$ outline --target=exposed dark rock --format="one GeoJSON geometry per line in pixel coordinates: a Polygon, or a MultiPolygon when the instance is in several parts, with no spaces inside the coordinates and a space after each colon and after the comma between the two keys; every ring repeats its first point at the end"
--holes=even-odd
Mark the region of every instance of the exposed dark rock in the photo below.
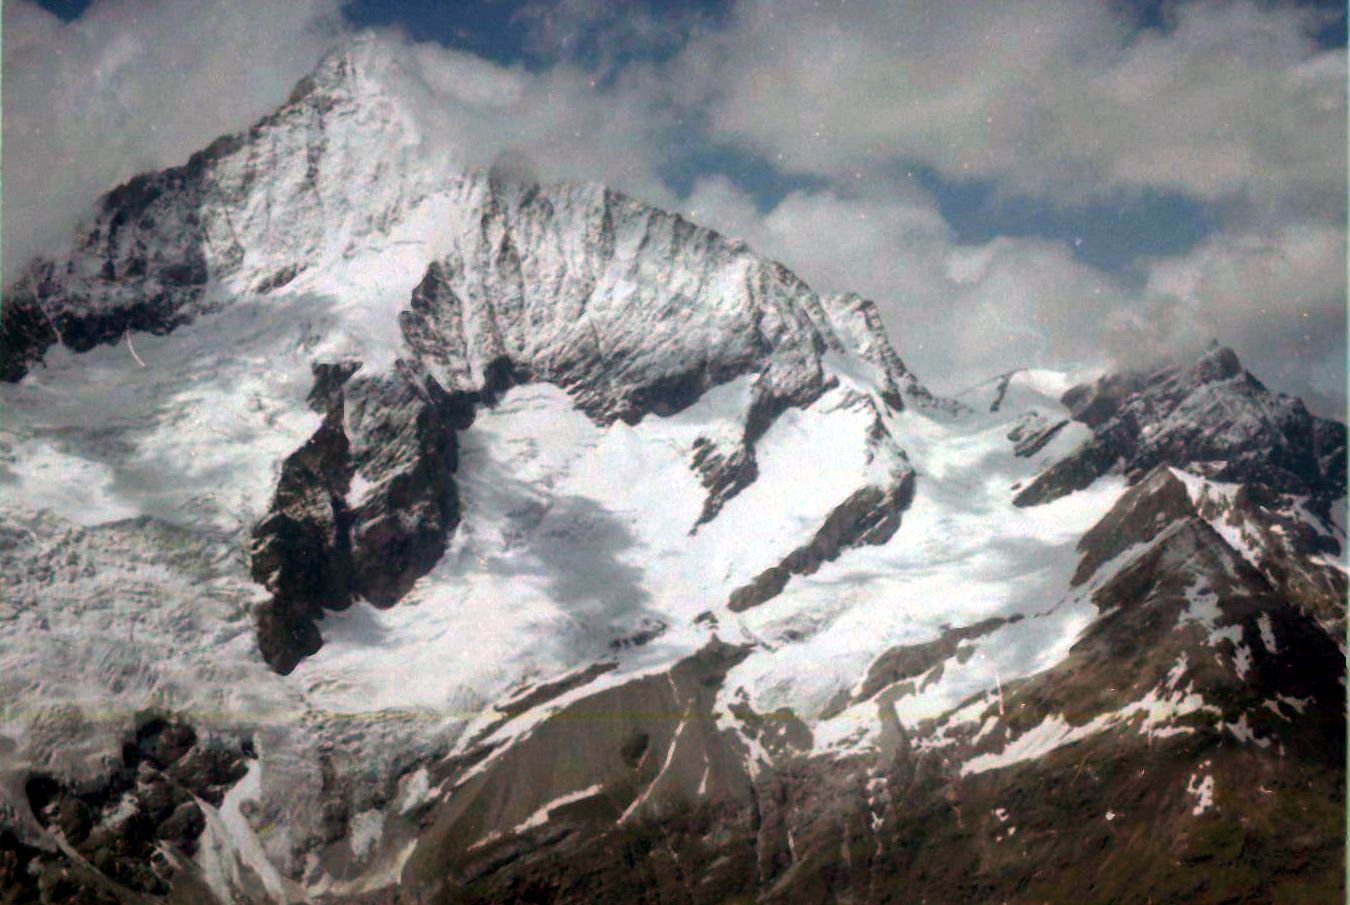
{"type": "MultiPolygon", "coordinates": [[[[433,262],[413,294],[408,310],[400,314],[400,325],[408,345],[431,373],[441,376],[445,384],[474,393],[486,402],[507,386],[534,381],[552,383],[566,390],[580,409],[599,424],[619,420],[632,425],[649,415],[668,416],[687,408],[714,387],[744,375],[762,375],[774,349],[767,338],[721,350],[715,355],[654,361],[648,350],[632,345],[638,339],[621,330],[622,344],[605,334],[606,327],[582,318],[565,346],[533,348],[536,340],[521,329],[526,279],[516,246],[514,217],[552,216],[550,203],[531,188],[515,199],[513,189],[486,210],[483,229],[499,238],[495,256],[479,262],[482,272],[469,270],[468,262],[455,258],[433,262]],[[501,297],[488,304],[461,297],[483,291],[479,284],[486,279],[501,281],[501,297]],[[472,336],[466,322],[473,319],[477,333],[472,336]],[[502,380],[489,373],[495,368],[502,380]]],[[[622,196],[607,192],[593,214],[599,221],[588,225],[597,232],[588,265],[597,267],[616,253],[611,222],[614,207],[629,204],[622,196]]],[[[807,405],[825,389],[820,362],[803,359],[800,372],[784,390],[781,405],[807,405]]],[[[681,219],[675,223],[676,243],[698,241],[702,233],[681,219]]],[[[796,277],[765,262],[774,279],[796,284],[796,277]]],[[[825,340],[817,333],[808,332],[811,353],[823,353],[825,340]]],[[[780,405],[765,392],[764,405],[780,405]]]]}
{"type": "MultiPolygon", "coordinates": [[[[716,728],[712,707],[725,673],[745,657],[749,650],[714,640],[697,653],[675,665],[668,673],[642,677],[598,691],[547,716],[522,740],[456,782],[450,773],[453,790],[428,813],[421,843],[404,870],[404,886],[440,889],[445,901],[459,901],[460,885],[494,886],[542,852],[546,856],[555,846],[651,819],[664,820],[702,789],[702,797],[739,808],[750,805],[749,781],[737,751],[729,747],[716,728]],[[540,808],[567,798],[574,803],[546,808],[547,821],[540,808]]],[[[621,870],[630,860],[620,857],[611,866],[621,870]]]]}
{"type": "MultiPolygon", "coordinates": [[[[460,516],[453,474],[457,466],[455,433],[471,424],[475,405],[490,404],[509,386],[540,379],[566,388],[579,407],[599,423],[673,414],[691,404],[714,385],[763,369],[768,348],[747,347],[723,357],[703,359],[686,370],[629,366],[621,349],[601,355],[598,343],[577,343],[549,356],[512,351],[503,331],[520,329],[507,314],[520,300],[500,300],[473,346],[465,335],[465,306],[455,289],[460,264],[444,261],[431,264],[400,319],[403,335],[417,358],[399,363],[393,376],[366,378],[318,364],[311,405],[326,418],[314,436],[285,462],[270,515],[255,529],[254,577],[274,594],[258,615],[260,649],[272,667],[286,673],[323,643],[317,624],[325,609],[342,609],[358,596],[378,606],[392,606],[438,561],[460,516]],[[444,391],[436,373],[459,389],[444,391]],[[363,491],[350,494],[354,480],[363,491]]],[[[746,422],[741,447],[727,457],[703,448],[695,455],[710,489],[705,519],[756,477],[753,445],[787,406],[810,404],[825,388],[819,366],[803,362],[805,377],[781,391],[759,387],[746,422]]],[[[506,230],[494,269],[513,273],[511,235],[506,230]]],[[[844,527],[831,522],[822,530],[822,551],[844,527]]],[[[875,533],[871,525],[859,524],[857,534],[875,533]]]]}
{"type": "Polygon", "coordinates": [[[0,830],[0,905],[38,905],[42,900],[38,885],[38,876],[42,865],[44,852],[40,849],[24,844],[8,829],[0,830]]]}
{"type": "Polygon", "coordinates": [[[700,437],[694,442],[691,466],[700,476],[707,492],[702,511],[691,532],[715,518],[725,504],[756,480],[759,474],[755,450],[757,443],[782,413],[792,406],[809,404],[810,398],[795,400],[779,396],[767,391],[757,390],[746,419],[743,434],[738,444],[729,451],[724,452],[706,438],[700,437]]]}
{"type": "Polygon", "coordinates": [[[1116,414],[1125,399],[1142,390],[1149,382],[1144,375],[1128,372],[1121,374],[1106,375],[1091,384],[1081,384],[1071,388],[1062,396],[1061,401],[1070,411],[1073,418],[1094,428],[1105,423],[1116,414]]]}
{"type": "Polygon", "coordinates": [[[1028,458],[1037,454],[1056,437],[1069,422],[1066,418],[1053,423],[1038,413],[1032,412],[1023,417],[1007,436],[1014,444],[1014,454],[1019,457],[1028,458]]]}
{"type": "Polygon", "coordinates": [[[1277,493],[1260,484],[1245,484],[1237,487],[1231,495],[1202,492],[1195,507],[1202,517],[1242,536],[1258,568],[1284,598],[1318,621],[1337,637],[1344,633],[1347,589],[1346,574],[1327,558],[1342,556],[1342,543],[1325,518],[1317,513],[1317,497],[1310,501],[1277,493]],[[1323,523],[1309,519],[1309,514],[1323,523]]]}
{"type": "Polygon", "coordinates": [[[664,621],[644,619],[642,628],[623,636],[611,640],[608,645],[611,651],[619,651],[631,648],[644,646],[664,634],[668,627],[664,621]]]}
{"type": "Polygon", "coordinates": [[[270,512],[255,528],[252,567],[254,579],[268,588],[274,596],[258,610],[258,639],[263,656],[278,672],[289,673],[301,659],[316,652],[323,642],[317,624],[325,610],[344,610],[356,596],[382,607],[392,606],[439,560],[460,515],[453,473],[457,466],[456,432],[472,423],[473,397],[447,393],[431,378],[421,378],[412,368],[401,363],[390,377],[356,378],[359,362],[316,363],[309,405],[325,417],[315,434],[284,462],[270,512]],[[357,476],[367,485],[359,498],[347,499],[357,476]]]}
{"type": "MultiPolygon", "coordinates": [[[[1257,894],[1334,900],[1343,893],[1342,848],[1344,721],[1343,656],[1324,631],[1288,603],[1198,515],[1182,482],[1161,466],[1139,482],[1085,538],[1081,581],[1096,575],[1102,562],[1133,548],[1141,552],[1096,586],[1093,599],[1104,614],[1086,630],[1065,661],[1044,673],[1006,683],[981,720],[947,727],[947,743],[926,749],[913,743],[941,727],[941,719],[898,731],[897,746],[880,755],[829,756],[810,753],[809,735],[784,745],[795,724],[790,713],[759,716],[741,697],[730,704],[740,733],[774,755],[749,785],[749,798],[698,797],[616,826],[603,810],[566,832],[557,827],[445,888],[443,902],[507,901],[526,890],[555,902],[628,902],[655,888],[689,902],[1085,901],[1230,902],[1257,894]],[[962,768],[974,756],[1000,753],[1050,718],[1081,728],[1151,696],[1183,693],[1199,695],[1205,706],[1165,716],[1161,728],[1147,725],[1144,711],[1043,754],[971,773],[962,768]],[[1189,599],[1198,586],[1215,596],[1215,625],[1197,621],[1189,599]],[[1280,694],[1307,709],[1296,721],[1267,705],[1280,694]],[[1200,810],[1192,792],[1202,775],[1214,782],[1213,803],[1200,810]]],[[[963,639],[995,630],[1001,619],[947,631],[937,642],[896,649],[874,662],[859,696],[865,699],[952,656],[963,639]]],[[[634,714],[625,761],[632,770],[664,751],[672,734],[650,732],[639,746],[634,714]]],[[[726,732],[720,744],[739,744],[726,732]]]]}
{"type": "MultiPolygon", "coordinates": [[[[464,385],[471,384],[469,344],[464,332],[464,304],[455,293],[449,278],[447,265],[442,262],[432,262],[422,280],[413,291],[408,308],[399,315],[400,328],[407,345],[422,362],[464,385]]],[[[497,367],[496,381],[490,373],[485,384],[503,383],[504,372],[510,369],[510,359],[503,357],[497,367]]]]}
{"type": "Polygon", "coordinates": [[[615,661],[595,663],[576,673],[555,681],[541,683],[530,687],[513,696],[509,701],[493,708],[508,718],[513,718],[528,710],[545,703],[570,691],[588,684],[598,677],[615,669],[619,664],[615,661]]]}
{"type": "Polygon", "coordinates": [[[270,513],[255,527],[251,566],[253,578],[272,593],[271,599],[260,607],[257,616],[259,646],[264,657],[277,671],[288,674],[301,659],[317,651],[322,641],[315,623],[326,609],[344,609],[352,602],[351,514],[345,499],[354,471],[345,427],[343,385],[359,367],[359,363],[349,362],[337,364],[315,364],[310,406],[325,417],[315,434],[283,463],[270,513]]]}
{"type": "Polygon", "coordinates": [[[177,762],[197,745],[197,734],[190,725],[172,723],[156,716],[138,727],[135,733],[134,747],[128,747],[123,759],[132,767],[144,761],[156,769],[163,770],[177,762]]]}
{"type": "Polygon", "coordinates": [[[1119,457],[1109,446],[1094,439],[1088,441],[1076,451],[1044,471],[1014,497],[1014,506],[1029,506],[1048,502],[1089,486],[1117,465],[1119,457]]]}
{"type": "MultiPolygon", "coordinates": [[[[1191,368],[1112,377],[1063,397],[1094,438],[1019,494],[1019,505],[1053,500],[1117,469],[1135,486],[1083,540],[1076,582],[1100,610],[1061,664],[963,702],[965,714],[902,724],[893,705],[900,688],[972,656],[969,640],[1003,626],[1001,618],[953,629],[928,643],[890,648],[870,665],[855,701],[872,701],[881,725],[878,745],[818,750],[809,725],[786,707],[760,713],[744,689],[727,697],[722,686],[748,649],[719,642],[712,610],[694,620],[714,640],[667,671],[609,676],[616,664],[603,662],[519,691],[461,748],[394,752],[390,776],[425,768],[436,792],[400,808],[380,778],[348,769],[341,746],[378,719],[347,714],[319,755],[314,824],[281,826],[293,858],[336,905],[348,880],[372,878],[416,840],[395,887],[351,895],[351,905],[388,901],[614,903],[1150,902],[1335,901],[1343,898],[1344,657],[1323,627],[1344,620],[1345,575],[1318,560],[1340,544],[1314,522],[1345,489],[1345,429],[1261,388],[1229,350],[1216,350],[1191,368]],[[1242,483],[1234,493],[1193,501],[1169,466],[1242,483]],[[1047,724],[1073,736],[1025,761],[1011,748],[1047,724]],[[1217,782],[1212,811],[1197,814],[1187,791],[1202,772],[1217,782]],[[372,810],[382,815],[369,854],[359,853],[355,830],[372,810]],[[529,731],[488,736],[531,711],[529,731]],[[1197,695],[1169,716],[1159,700],[1197,695]],[[979,755],[1003,756],[989,769],[966,770],[979,755]],[[1258,539],[1254,556],[1227,529],[1258,539]]],[[[958,410],[928,393],[900,363],[870,302],[846,301],[825,312],[780,264],[746,263],[746,315],[713,324],[728,344],[666,356],[687,316],[708,311],[721,277],[685,293],[707,259],[741,254],[719,237],[606,192],[545,191],[498,171],[487,177],[478,242],[430,266],[400,320],[409,355],[387,375],[360,374],[357,362],[316,363],[310,403],[323,423],[282,465],[269,512],[255,530],[252,572],[272,596],[258,611],[259,648],[282,673],[320,646],[323,615],[360,599],[390,607],[440,560],[459,519],[456,434],[512,385],[555,382],[598,424],[674,414],[729,379],[755,377],[754,400],[742,435],[724,449],[704,437],[691,458],[708,494],[696,528],[757,479],[756,442],[787,407],[810,405],[828,387],[819,356],[845,345],[879,368],[885,403],[958,410]],[[616,267],[616,213],[627,204],[631,234],[672,260],[642,258],[618,285],[651,286],[675,267],[674,291],[648,296],[659,317],[626,320],[605,332],[597,276],[616,267]],[[555,255],[542,277],[528,274],[529,232],[582,239],[583,253],[555,255]],[[559,225],[543,212],[554,203],[574,205],[577,220],[559,225]],[[854,342],[834,343],[825,323],[851,320],[854,342]]],[[[0,815],[25,831],[0,831],[0,902],[215,902],[192,882],[205,817],[244,773],[252,746],[167,717],[146,717],[126,739],[121,759],[94,780],[22,776],[0,815]]],[[[177,170],[135,179],[109,195],[71,262],[37,262],[7,296],[0,328],[0,376],[17,381],[56,342],[82,351],[137,330],[167,332],[199,313],[208,277],[197,195],[214,158],[276,137],[267,130],[300,106],[324,112],[339,102],[310,77],[285,107],[242,136],[220,140],[177,170]]],[[[852,546],[890,540],[914,491],[911,472],[842,501],[808,540],[731,597],[732,610],[758,605],[852,546]]],[[[270,232],[251,291],[264,294],[292,284],[305,265],[274,254],[270,232]]],[[[1016,456],[1039,456],[1067,423],[1028,419],[1010,434],[1016,456]]],[[[330,163],[312,132],[300,156],[310,188],[330,163]]],[[[655,621],[614,642],[616,650],[650,643],[667,627],[655,621]]],[[[88,562],[39,562],[37,576],[94,567],[88,562]]],[[[245,255],[236,248],[211,248],[213,266],[245,255]]],[[[890,443],[879,415],[869,441],[890,443]]],[[[773,629],[775,639],[797,640],[797,627],[773,629]]],[[[1005,374],[992,409],[1002,406],[1011,378],[1005,374]]],[[[57,618],[33,626],[56,638],[57,618]]],[[[267,817],[294,813],[264,801],[267,817]]],[[[132,519],[117,530],[150,533],[132,519]]]]}
{"type": "Polygon", "coordinates": [[[764,714],[758,713],[743,695],[728,705],[729,712],[738,720],[741,733],[756,743],[772,758],[777,760],[792,753],[809,751],[813,744],[813,736],[808,725],[789,708],[783,707],[764,714]]]}
{"type": "MultiPolygon", "coordinates": [[[[476,328],[487,333],[471,343],[464,323],[471,313],[455,287],[465,282],[461,262],[433,261],[412,296],[408,310],[399,315],[405,341],[432,373],[443,375],[450,385],[469,388],[473,397],[489,405],[508,387],[533,381],[550,382],[566,390],[580,409],[600,425],[620,420],[632,425],[648,415],[668,416],[687,408],[713,387],[743,375],[761,372],[771,348],[767,343],[710,358],[706,356],[675,372],[664,365],[653,369],[639,349],[606,349],[605,339],[593,325],[589,335],[548,354],[514,350],[508,332],[518,329],[502,310],[492,309],[492,319],[476,328]],[[488,349],[491,356],[480,377],[475,377],[473,362],[483,358],[488,349]]],[[[733,449],[721,450],[705,438],[696,445],[692,464],[708,489],[704,510],[693,529],[713,518],[724,504],[757,478],[754,444],[787,407],[810,405],[826,387],[817,363],[802,369],[807,378],[783,388],[770,389],[767,381],[759,380],[741,439],[733,449]]],[[[502,221],[504,247],[511,249],[509,225],[502,221]]],[[[600,243],[599,254],[614,254],[612,244],[600,243]]],[[[509,257],[492,262],[492,268],[502,268],[509,257]]]]}
{"type": "Polygon", "coordinates": [[[903,411],[909,404],[924,409],[955,414],[965,410],[965,406],[955,400],[936,396],[907,367],[897,353],[875,303],[854,293],[823,295],[822,307],[834,332],[851,350],[879,368],[882,381],[881,398],[893,411],[903,411]]]}
{"type": "Polygon", "coordinates": [[[192,858],[206,823],[197,798],[218,805],[226,791],[247,772],[240,739],[201,739],[190,725],[156,716],[141,723],[123,745],[123,761],[96,778],[75,786],[42,774],[30,775],[24,786],[26,804],[41,829],[60,836],[78,858],[72,859],[52,845],[47,849],[24,843],[7,830],[0,834],[0,902],[96,902],[125,903],[146,901],[139,895],[162,896],[176,888],[191,889],[172,859],[162,857],[165,849],[180,859],[192,858]],[[209,771],[192,766],[210,762],[209,771]]]}
{"type": "MultiPolygon", "coordinates": [[[[443,902],[695,902],[897,902],[918,901],[1229,902],[1257,896],[1334,902],[1343,892],[1341,826],[1343,743],[1329,737],[1343,725],[1334,675],[1326,671],[1337,656],[1328,639],[1307,636],[1318,662],[1300,666],[1293,654],[1261,656],[1245,680],[1207,656],[1192,656],[1188,680],[1223,712],[1198,714],[1182,731],[1150,739],[1127,723],[1030,759],[974,774],[962,770],[973,749],[966,743],[930,750],[904,745],[892,755],[814,756],[790,745],[750,783],[748,798],[702,797],[616,824],[599,795],[589,810],[556,814],[526,842],[514,838],[440,890],[443,902]],[[1263,719],[1257,731],[1274,742],[1267,748],[1233,743],[1222,721],[1254,713],[1275,682],[1300,691],[1330,726],[1263,719]],[[1214,781],[1214,805],[1197,814],[1191,790],[1202,774],[1214,781]]],[[[1082,724],[1163,684],[1178,655],[1196,643],[1195,633],[1174,620],[1173,578],[1196,561],[1159,548],[1147,582],[1122,581],[1112,623],[1083,641],[1065,666],[1007,686],[1007,713],[974,751],[997,751],[1051,715],[1082,724]]],[[[1319,630],[1260,591],[1260,578],[1255,585],[1229,586],[1230,615],[1245,625],[1262,611],[1281,628],[1319,630]]],[[[1210,546],[1199,526],[1194,536],[1206,574],[1225,575],[1223,546],[1210,546]]],[[[405,886],[440,874],[417,863],[404,876],[405,886]]],[[[635,743],[625,760],[644,763],[635,743]]]]}
{"type": "Polygon", "coordinates": [[[986,635],[1011,622],[1020,621],[1021,615],[1008,618],[990,618],[968,626],[946,629],[939,638],[924,643],[894,647],[885,652],[871,664],[861,687],[853,699],[854,703],[870,699],[887,687],[903,680],[919,676],[946,660],[957,655],[961,642],[986,635]]]}
{"type": "Polygon", "coordinates": [[[1231,349],[1214,347],[1190,367],[1165,369],[1146,376],[1127,375],[1104,378],[1093,385],[1072,388],[1062,399],[1076,418],[1092,428],[1095,435],[1071,454],[1042,473],[1014,499],[1021,507],[1046,502],[1085,487],[1112,469],[1120,469],[1133,483],[1159,465],[1186,467],[1220,481],[1261,483],[1279,492],[1309,494],[1319,498],[1334,498],[1345,494],[1343,443],[1344,426],[1320,425],[1298,399],[1272,393],[1242,367],[1231,349]]]}
{"type": "Polygon", "coordinates": [[[1102,519],[1080,539],[1077,548],[1082,557],[1070,583],[1076,586],[1085,583],[1103,564],[1134,546],[1151,541],[1164,531],[1197,514],[1185,485],[1167,467],[1158,467],[1150,475],[1128,491],[1102,519]]]}
{"type": "Polygon", "coordinates": [[[637,768],[640,764],[649,747],[650,737],[647,733],[639,730],[635,730],[623,743],[620,748],[620,754],[624,762],[633,769],[637,768]]]}
{"type": "Polygon", "coordinates": [[[1345,424],[1327,418],[1313,417],[1313,453],[1326,490],[1324,496],[1329,500],[1345,494],[1347,474],[1347,433],[1345,424]]]}
{"type": "Polygon", "coordinates": [[[792,576],[812,574],[825,562],[835,560],[843,550],[863,544],[878,545],[887,542],[899,528],[902,514],[912,500],[914,489],[913,471],[906,471],[887,488],[871,486],[858,490],[832,511],[810,541],[787,555],[779,564],[764,571],[750,583],[732,592],[727,607],[733,611],[742,611],[764,603],[781,593],[792,576]]]}
{"type": "Polygon", "coordinates": [[[998,412],[1001,408],[1009,388],[1013,379],[1021,370],[1011,371],[999,376],[995,391],[994,397],[990,405],[989,412],[998,412]]]}
{"type": "Polygon", "coordinates": [[[401,366],[390,380],[355,380],[348,389],[349,423],[353,438],[351,454],[355,471],[375,486],[360,500],[352,500],[351,544],[354,590],[376,606],[393,606],[440,558],[459,517],[458,493],[452,477],[459,464],[455,433],[468,427],[473,417],[473,401],[462,394],[447,394],[431,377],[420,382],[411,369],[401,366]]]}
{"type": "Polygon", "coordinates": [[[1340,544],[1329,530],[1320,531],[1299,514],[1298,500],[1276,492],[1261,484],[1238,485],[1232,496],[1204,494],[1194,501],[1184,483],[1166,466],[1159,466],[1126,492],[1107,515],[1080,540],[1078,547],[1082,557],[1071,582],[1078,586],[1090,580],[1103,564],[1134,547],[1151,541],[1189,519],[1200,518],[1220,524],[1246,538],[1247,555],[1255,557],[1254,565],[1285,599],[1338,635],[1345,624],[1345,573],[1321,560],[1321,555],[1340,555],[1340,544]]]}
{"type": "Polygon", "coordinates": [[[753,449],[742,442],[729,451],[724,452],[712,441],[704,437],[698,437],[693,444],[691,467],[700,477],[707,492],[703,509],[692,531],[715,517],[726,501],[754,482],[758,476],[758,466],[753,449]]]}
{"type": "MultiPolygon", "coordinates": [[[[1343,658],[1326,632],[1287,604],[1198,517],[1182,518],[1165,542],[1149,537],[1148,500],[1171,498],[1170,475],[1162,469],[1139,490],[1132,517],[1119,513],[1110,523],[1143,539],[1143,553],[1094,592],[1103,613],[1058,667],[1005,685],[998,706],[991,701],[982,721],[949,726],[946,743],[928,748],[914,743],[939,727],[941,720],[899,731],[898,746],[883,754],[815,755],[806,744],[772,744],[775,753],[738,798],[703,795],[617,824],[611,816],[633,792],[624,792],[611,810],[597,802],[576,816],[550,815],[549,830],[505,843],[509,853],[447,882],[438,901],[464,903],[536,900],[567,903],[647,901],[652,894],[684,902],[843,903],[1007,901],[1223,903],[1250,899],[1334,901],[1343,895],[1344,715],[1343,658]],[[1200,695],[1205,707],[1167,717],[1165,733],[1145,724],[1143,712],[1032,757],[974,771],[964,769],[973,756],[1001,753],[1050,718],[1081,728],[1147,697],[1181,692],[1200,695]],[[1227,640],[1212,648],[1208,628],[1187,617],[1188,592],[1200,580],[1217,594],[1218,627],[1240,633],[1244,659],[1227,640]],[[1279,693],[1302,702],[1304,717],[1291,721],[1265,705],[1279,693]],[[1213,783],[1211,801],[1202,809],[1194,792],[1203,776],[1213,783]],[[1263,647],[1260,619],[1278,641],[1278,650],[1263,647]]],[[[793,717],[764,718],[738,698],[730,706],[741,733],[766,748],[764,732],[780,726],[790,734],[793,717]]],[[[638,745],[633,714],[623,763],[637,771],[667,749],[669,729],[638,745]]],[[[924,669],[935,654],[916,646],[889,659],[874,685],[924,669]]],[[[427,861],[404,873],[404,886],[438,874],[427,861]]],[[[736,749],[736,736],[724,731],[719,743],[736,749]]],[[[983,622],[952,634],[991,631],[983,622]]]]}
{"type": "Polygon", "coordinates": [[[55,262],[36,258],[7,289],[0,317],[0,378],[12,382],[21,379],[44,355],[50,346],[60,343],[78,352],[118,341],[131,330],[165,334],[190,321],[197,313],[208,278],[205,250],[206,237],[197,214],[205,189],[201,170],[191,165],[137,176],[104,196],[95,218],[75,243],[75,256],[81,268],[58,272],[55,262]]]}
{"type": "Polygon", "coordinates": [[[302,268],[298,265],[292,264],[281,269],[259,282],[252,290],[258,294],[267,294],[285,286],[295,279],[302,268]]]}

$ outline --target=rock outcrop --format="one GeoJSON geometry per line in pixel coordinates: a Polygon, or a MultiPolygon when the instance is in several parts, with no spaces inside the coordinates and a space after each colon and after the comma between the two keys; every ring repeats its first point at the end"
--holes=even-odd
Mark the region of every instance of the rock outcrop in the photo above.
{"type": "Polygon", "coordinates": [[[378,606],[392,606],[439,560],[460,515],[453,474],[457,466],[455,433],[472,423],[473,399],[464,394],[448,395],[433,378],[421,378],[404,365],[391,377],[356,378],[360,362],[314,365],[315,383],[309,403],[324,419],[316,433],[284,462],[269,514],[253,529],[252,576],[273,594],[257,613],[259,646],[266,660],[281,673],[289,673],[300,659],[317,652],[323,642],[317,624],[325,610],[342,610],[357,597],[378,606]]]}
{"type": "Polygon", "coordinates": [[[146,716],[124,742],[120,763],[97,779],[75,786],[50,775],[32,773],[23,784],[23,801],[7,805],[60,839],[59,850],[46,850],[24,844],[7,828],[0,837],[0,886],[7,902],[126,902],[125,893],[162,897],[174,889],[191,889],[201,883],[192,860],[206,824],[202,803],[219,808],[227,791],[245,775],[252,753],[252,739],[200,738],[192,726],[175,720],[146,716]]]}
{"type": "Polygon", "coordinates": [[[866,544],[877,545],[887,542],[900,527],[902,516],[914,493],[914,477],[912,472],[905,472],[891,485],[884,487],[866,487],[856,492],[834,509],[816,531],[808,543],[791,551],[780,563],[762,572],[750,583],[734,591],[727,602],[728,609],[735,613],[761,605],[780,594],[794,575],[810,575],[850,547],[866,544]]]}
{"type": "Polygon", "coordinates": [[[1213,348],[1189,367],[1172,367],[1147,375],[1113,375],[1066,392],[1063,401],[1076,419],[1091,427],[1095,435],[1069,456],[1052,466],[1017,495],[1016,503],[1023,506],[1044,503],[1083,488],[1108,471],[1118,469],[1135,481],[1159,464],[1191,468],[1217,481],[1259,483],[1278,492],[1314,495],[1327,501],[1344,495],[1344,426],[1311,415],[1299,400],[1270,392],[1242,366],[1230,348],[1213,348]]]}

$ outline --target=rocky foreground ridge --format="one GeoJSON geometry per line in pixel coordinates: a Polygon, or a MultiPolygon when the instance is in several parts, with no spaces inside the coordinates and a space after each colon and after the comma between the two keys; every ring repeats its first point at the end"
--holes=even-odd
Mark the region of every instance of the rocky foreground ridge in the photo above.
{"type": "Polygon", "coordinates": [[[1051,371],[1007,374],[986,397],[937,398],[906,369],[869,301],[821,294],[741,244],[601,187],[524,185],[429,158],[417,116],[399,95],[409,64],[366,38],[324,62],[276,113],[168,171],[142,176],[108,194],[62,256],[36,261],[6,294],[0,325],[6,423],[0,437],[0,902],[1323,902],[1343,897],[1345,428],[1264,387],[1223,347],[1174,367],[1077,383],[1051,371]]]}

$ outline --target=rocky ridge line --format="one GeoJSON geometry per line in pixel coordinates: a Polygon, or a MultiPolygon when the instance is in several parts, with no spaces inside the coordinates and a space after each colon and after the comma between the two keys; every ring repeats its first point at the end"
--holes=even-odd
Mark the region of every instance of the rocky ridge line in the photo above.
{"type": "Polygon", "coordinates": [[[1091,428],[1095,436],[1033,480],[1013,500],[1019,506],[1038,505],[1086,487],[1102,475],[1117,469],[1135,482],[1157,465],[1187,467],[1217,481],[1261,484],[1277,492],[1311,495],[1321,509],[1345,494],[1345,425],[1311,415],[1300,400],[1270,391],[1242,367],[1233,350],[1215,346],[1190,367],[1170,367],[1149,374],[1129,373],[1108,376],[1068,390],[1062,399],[1074,418],[1091,428]]]}

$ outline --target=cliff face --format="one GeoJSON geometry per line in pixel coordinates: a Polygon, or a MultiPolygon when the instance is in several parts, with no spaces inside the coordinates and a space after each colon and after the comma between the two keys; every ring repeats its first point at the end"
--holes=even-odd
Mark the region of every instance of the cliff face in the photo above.
{"type": "Polygon", "coordinates": [[[717,234],[598,186],[524,185],[446,165],[400,93],[400,61],[367,38],[325,61],[275,114],[170,169],[110,192],[62,257],[37,261],[7,294],[0,327],[5,382],[0,544],[0,888],[15,901],[222,902],[1229,901],[1243,896],[1324,899],[1339,894],[1343,748],[1344,429],[1265,389],[1223,349],[1189,365],[1072,388],[1053,372],[1005,374],[992,400],[936,398],[903,364],[871,303],[856,296],[820,296],[784,268],[717,234]]]}
{"type": "Polygon", "coordinates": [[[1093,428],[1093,438],[1019,494],[1018,505],[1032,505],[1081,488],[1109,470],[1117,469],[1134,478],[1161,464],[1184,466],[1218,481],[1258,484],[1278,491],[1330,502],[1345,497],[1345,425],[1312,416],[1298,399],[1272,393],[1242,367],[1233,350],[1215,346],[1190,366],[1165,368],[1155,373],[1112,375],[1067,391],[1062,400],[1075,419],[1093,428]]]}

